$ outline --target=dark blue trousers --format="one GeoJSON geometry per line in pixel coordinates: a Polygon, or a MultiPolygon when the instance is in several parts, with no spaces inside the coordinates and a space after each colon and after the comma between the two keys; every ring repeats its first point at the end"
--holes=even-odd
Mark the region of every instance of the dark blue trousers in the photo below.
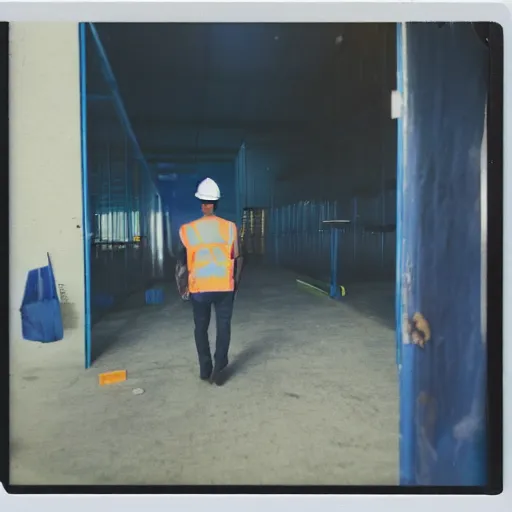
{"type": "Polygon", "coordinates": [[[221,369],[225,367],[228,363],[228,354],[231,337],[231,322],[233,310],[234,292],[210,292],[210,293],[191,294],[195,329],[194,333],[199,362],[201,378],[209,378],[213,368],[208,335],[208,329],[210,324],[212,304],[215,308],[217,332],[214,359],[215,367],[221,369]]]}

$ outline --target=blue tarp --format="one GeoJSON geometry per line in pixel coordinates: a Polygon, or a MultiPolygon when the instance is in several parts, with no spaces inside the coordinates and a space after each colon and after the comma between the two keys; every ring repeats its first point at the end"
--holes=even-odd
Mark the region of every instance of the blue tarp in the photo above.
{"type": "Polygon", "coordinates": [[[398,212],[401,236],[398,246],[400,267],[399,273],[400,309],[397,318],[398,341],[401,346],[400,362],[401,430],[400,451],[401,485],[486,485],[486,385],[486,348],[482,325],[481,274],[482,226],[481,209],[481,154],[488,80],[488,50],[478,37],[469,23],[447,24],[441,28],[433,23],[406,24],[405,37],[406,58],[403,69],[406,81],[406,110],[402,120],[404,132],[404,158],[403,175],[399,173],[398,188],[402,203],[398,212]],[[403,326],[418,311],[430,324],[431,338],[423,348],[413,343],[403,326]]]}
{"type": "Polygon", "coordinates": [[[42,342],[44,343],[58,341],[63,339],[63,325],[60,304],[57,292],[53,271],[49,254],[48,257],[48,266],[30,270],[27,277],[24,295],[20,309],[22,321],[22,335],[25,340],[42,342]]]}

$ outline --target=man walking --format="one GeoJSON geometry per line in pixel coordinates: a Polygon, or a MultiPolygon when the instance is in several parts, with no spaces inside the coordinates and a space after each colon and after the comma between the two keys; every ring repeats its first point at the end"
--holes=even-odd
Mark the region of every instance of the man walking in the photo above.
{"type": "Polygon", "coordinates": [[[219,385],[223,384],[223,372],[228,364],[228,354],[231,336],[231,324],[234,296],[238,286],[242,268],[242,261],[236,225],[231,222],[216,216],[215,213],[220,196],[219,186],[208,177],[199,184],[195,197],[200,200],[203,217],[180,227],[180,238],[182,247],[179,252],[176,270],[176,279],[181,296],[185,299],[189,298],[192,304],[195,329],[194,333],[199,362],[201,379],[219,385]],[[215,355],[212,363],[208,334],[212,304],[215,308],[217,331],[215,355]]]}

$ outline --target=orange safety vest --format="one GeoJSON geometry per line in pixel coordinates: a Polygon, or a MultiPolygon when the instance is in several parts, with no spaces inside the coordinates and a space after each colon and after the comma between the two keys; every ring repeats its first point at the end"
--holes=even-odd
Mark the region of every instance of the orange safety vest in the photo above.
{"type": "Polygon", "coordinates": [[[217,292],[223,292],[234,291],[235,286],[234,279],[234,266],[233,251],[236,238],[236,225],[229,221],[216,217],[205,217],[196,221],[183,225],[180,230],[180,236],[187,252],[188,281],[190,293],[217,292]]]}

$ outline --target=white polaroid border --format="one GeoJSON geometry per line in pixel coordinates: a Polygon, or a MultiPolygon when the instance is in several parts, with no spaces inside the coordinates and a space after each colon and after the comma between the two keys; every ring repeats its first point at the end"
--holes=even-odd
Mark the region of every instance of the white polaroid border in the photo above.
{"type": "MultiPolygon", "coordinates": [[[[66,0],[59,2],[0,2],[0,20],[5,21],[166,21],[211,22],[215,21],[344,22],[467,21],[497,22],[503,27],[505,48],[504,77],[505,82],[504,142],[504,311],[512,311],[512,199],[512,175],[509,162],[510,146],[509,126],[512,110],[512,102],[507,101],[512,92],[512,59],[508,57],[512,39],[512,28],[510,2],[439,2],[431,3],[416,1],[402,2],[372,1],[346,2],[342,1],[312,2],[283,0],[276,2],[268,0],[258,3],[244,1],[218,3],[213,0],[176,2],[145,1],[111,2],[79,2],[66,0]]],[[[290,510],[295,512],[325,510],[346,510],[396,512],[428,512],[446,510],[452,512],[458,506],[466,512],[478,512],[483,508],[487,512],[512,511],[512,404],[504,398],[504,492],[498,496],[478,496],[392,495],[380,496],[330,495],[324,496],[284,495],[128,495],[116,496],[68,495],[53,496],[9,495],[2,489],[0,493],[0,510],[51,512],[67,512],[71,507],[74,512],[88,512],[92,509],[110,511],[115,507],[126,512],[140,512],[144,509],[167,511],[188,511],[259,512],[263,507],[267,512],[290,510]]],[[[505,336],[503,351],[505,397],[512,396],[512,349],[505,336]]],[[[512,320],[510,315],[504,314],[504,333],[511,332],[512,320]]]]}

